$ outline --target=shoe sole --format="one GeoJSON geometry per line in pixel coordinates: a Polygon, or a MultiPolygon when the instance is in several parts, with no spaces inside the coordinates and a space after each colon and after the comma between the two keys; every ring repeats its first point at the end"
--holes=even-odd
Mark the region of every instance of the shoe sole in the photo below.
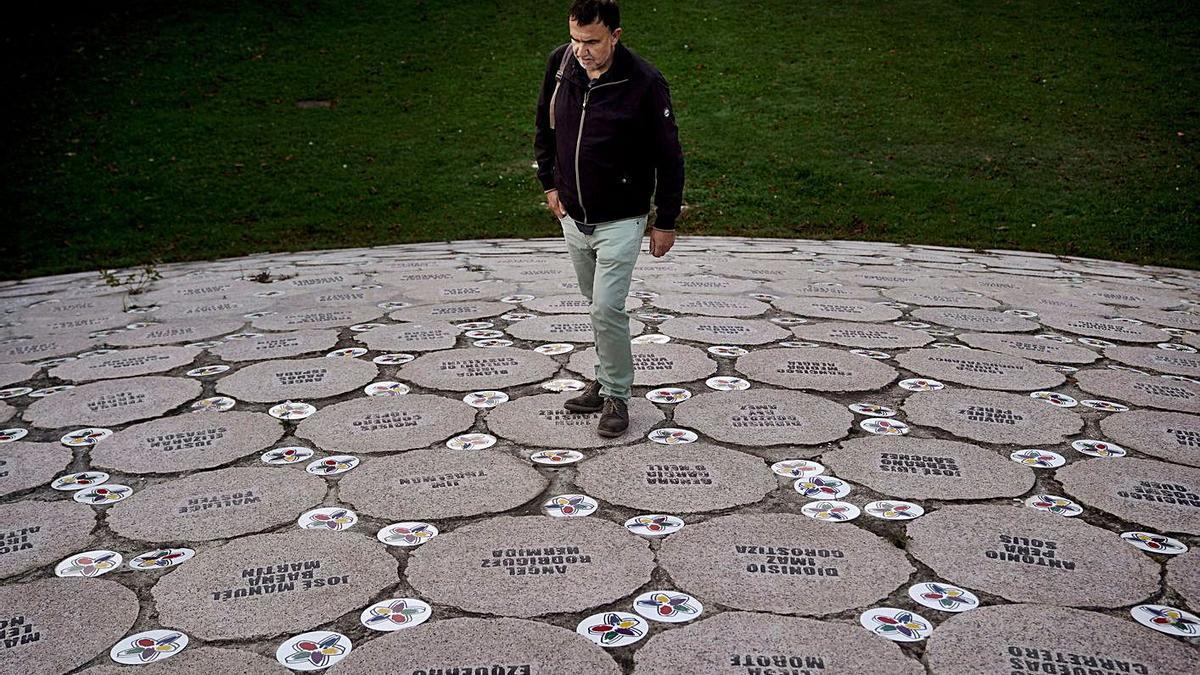
{"type": "Polygon", "coordinates": [[[592,407],[581,406],[577,404],[564,403],[564,407],[567,411],[578,413],[592,413],[602,411],[603,404],[592,407]]]}
{"type": "Polygon", "coordinates": [[[622,435],[628,430],[628,426],[626,428],[619,431],[606,431],[598,428],[597,431],[598,435],[607,438],[614,438],[622,435]]]}

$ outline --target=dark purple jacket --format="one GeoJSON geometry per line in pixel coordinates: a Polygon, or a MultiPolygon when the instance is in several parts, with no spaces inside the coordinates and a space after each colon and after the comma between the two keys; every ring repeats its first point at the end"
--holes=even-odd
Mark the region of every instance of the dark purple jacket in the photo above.
{"type": "Polygon", "coordinates": [[[569,44],[560,47],[550,54],[537,106],[535,148],[539,179],[545,190],[558,188],[560,201],[582,230],[589,233],[595,224],[645,215],[649,211],[651,195],[655,194],[658,229],[673,229],[681,208],[684,177],[684,164],[668,84],[657,69],[618,42],[609,70],[592,82],[574,57],[567,57],[562,79],[555,95],[556,76],[569,44]],[[550,124],[550,100],[554,96],[554,129],[550,124]]]}

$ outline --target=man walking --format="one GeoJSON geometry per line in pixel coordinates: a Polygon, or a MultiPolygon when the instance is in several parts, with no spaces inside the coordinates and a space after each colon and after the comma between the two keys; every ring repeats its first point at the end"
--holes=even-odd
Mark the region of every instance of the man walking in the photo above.
{"type": "Polygon", "coordinates": [[[624,305],[646,225],[652,193],[657,207],[656,221],[650,232],[650,253],[657,258],[666,254],[675,241],[674,227],[682,206],[683,161],[668,85],[658,70],[620,43],[620,14],[616,0],[574,0],[569,12],[570,42],[550,54],[537,106],[535,148],[539,179],[546,192],[549,208],[559,219],[582,294],[588,298],[598,360],[594,379],[580,395],[564,402],[568,411],[584,413],[602,412],[596,431],[604,438],[623,435],[629,425],[628,403],[633,379],[629,318],[624,305]]]}

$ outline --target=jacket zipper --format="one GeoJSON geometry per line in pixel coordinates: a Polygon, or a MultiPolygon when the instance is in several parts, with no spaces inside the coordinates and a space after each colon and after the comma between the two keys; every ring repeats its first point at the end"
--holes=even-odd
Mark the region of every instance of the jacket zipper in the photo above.
{"type": "Polygon", "coordinates": [[[576,179],[577,197],[580,207],[584,214],[584,225],[588,224],[587,210],[583,203],[582,187],[579,169],[579,155],[588,102],[591,92],[602,87],[628,82],[628,77],[627,79],[602,84],[586,89],[582,104],[582,108],[575,149],[574,166],[576,179]]]}

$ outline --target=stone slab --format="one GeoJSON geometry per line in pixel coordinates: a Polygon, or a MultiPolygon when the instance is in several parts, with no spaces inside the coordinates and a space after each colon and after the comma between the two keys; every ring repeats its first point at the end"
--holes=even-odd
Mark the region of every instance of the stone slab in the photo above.
{"type": "Polygon", "coordinates": [[[492,433],[522,445],[575,449],[586,449],[625,444],[640,439],[652,428],[664,420],[665,416],[654,404],[641,397],[632,397],[628,403],[630,419],[629,428],[624,435],[614,438],[604,438],[597,435],[596,428],[601,413],[572,413],[563,408],[563,401],[578,395],[577,391],[519,397],[488,412],[487,425],[492,433]]]}
{"type": "MultiPolygon", "coordinates": [[[[669,344],[634,344],[631,349],[634,369],[634,386],[653,386],[673,385],[707,378],[717,372],[717,363],[702,350],[685,345],[669,344]]],[[[598,359],[595,347],[573,352],[566,367],[588,380],[594,379],[598,359]]]]}
{"type": "Polygon", "coordinates": [[[424,447],[442,441],[471,427],[475,420],[475,410],[461,402],[433,395],[409,394],[404,396],[359,398],[328,406],[300,422],[295,432],[297,436],[311,441],[326,452],[354,454],[397,451],[424,447]]]}
{"type": "Polygon", "coordinates": [[[91,449],[89,453],[93,466],[136,474],[172,473],[216,467],[268,448],[283,436],[284,428],[281,422],[263,413],[235,411],[220,412],[193,412],[154,420],[125,428],[91,449]]]}
{"type": "Polygon", "coordinates": [[[249,313],[262,311],[272,306],[271,300],[251,296],[242,298],[231,298],[192,302],[183,302],[166,304],[153,314],[154,319],[160,321],[189,320],[236,320],[249,313]]]}
{"type": "Polygon", "coordinates": [[[766,312],[771,307],[766,303],[748,298],[713,294],[667,293],[658,296],[650,301],[653,306],[675,313],[722,317],[744,317],[757,316],[766,312]]]}
{"type": "Polygon", "coordinates": [[[379,368],[370,361],[351,358],[314,357],[316,358],[276,360],[252,364],[218,380],[215,386],[217,392],[240,400],[265,403],[289,400],[309,400],[326,398],[357,390],[374,380],[379,373],[379,368]]]}
{"type": "Polygon", "coordinates": [[[1055,475],[1069,494],[1075,497],[1085,505],[1110,513],[1124,520],[1161,532],[1181,532],[1200,535],[1200,468],[1184,467],[1155,460],[1124,457],[1086,460],[1058,469],[1055,475]]]}
{"type": "MultiPolygon", "coordinates": [[[[283,675],[290,672],[274,660],[245,650],[211,647],[190,647],[166,661],[160,661],[144,665],[152,675],[194,675],[198,672],[208,675],[246,675],[262,673],[273,673],[277,675],[283,675]]],[[[80,670],[79,675],[128,675],[129,667],[111,663],[80,670]]]]}
{"type": "Polygon", "coordinates": [[[114,531],[124,537],[156,544],[171,541],[204,541],[229,538],[266,530],[295,520],[302,512],[320,503],[326,493],[326,483],[322,478],[298,471],[283,471],[274,467],[252,466],[230,468],[200,473],[147,487],[108,509],[107,522],[114,531]]]}
{"type": "Polygon", "coordinates": [[[1162,289],[1140,289],[1124,284],[1082,284],[1071,289],[1070,296],[1117,307],[1171,309],[1180,306],[1181,296],[1162,289]]]}
{"type": "Polygon", "coordinates": [[[511,347],[485,348],[479,347],[436,352],[423,355],[404,365],[398,371],[399,377],[427,388],[460,392],[506,388],[546,380],[559,370],[559,364],[550,357],[533,351],[511,347]]]}
{"type": "Polygon", "coordinates": [[[1160,329],[1147,325],[1139,325],[1110,319],[1102,315],[1071,313],[1056,313],[1054,314],[1043,314],[1040,318],[1041,323],[1052,328],[1072,334],[1123,342],[1148,343],[1165,342],[1170,340],[1171,336],[1160,329]]]}
{"type": "Polygon", "coordinates": [[[0,644],[0,672],[30,675],[57,675],[68,672],[105,652],[132,628],[138,616],[140,602],[134,592],[118,583],[106,579],[50,578],[0,588],[0,602],[4,617],[0,622],[6,640],[0,644]],[[103,620],[98,621],[93,611],[71,611],[71,608],[102,608],[103,620]]]}
{"type": "Polygon", "coordinates": [[[140,376],[160,373],[191,364],[201,352],[201,348],[178,346],[160,346],[123,350],[79,359],[56,366],[49,371],[49,376],[71,382],[86,382],[98,380],[140,376]]]}
{"type": "Polygon", "coordinates": [[[846,299],[835,299],[795,297],[775,300],[773,304],[781,310],[798,316],[819,318],[837,321],[868,322],[892,321],[903,316],[900,311],[888,306],[869,301],[846,299]]]}
{"type": "Polygon", "coordinates": [[[275,313],[253,320],[252,325],[259,330],[282,331],[307,330],[315,330],[348,327],[352,325],[372,321],[382,316],[385,311],[373,306],[349,306],[351,307],[302,310],[275,313]]]}
{"type": "Polygon", "coordinates": [[[48,483],[71,463],[73,456],[72,452],[58,443],[39,443],[20,441],[0,444],[0,496],[4,496],[44,485],[48,483]]]}
{"type": "Polygon", "coordinates": [[[1179,375],[1200,379],[1200,353],[1190,353],[1167,350],[1151,347],[1118,346],[1106,348],[1104,352],[1105,357],[1136,368],[1156,371],[1162,373],[1179,375]]]}
{"type": "Polygon", "coordinates": [[[125,331],[102,338],[106,343],[115,347],[148,347],[160,345],[206,341],[219,336],[236,333],[246,322],[242,319],[214,319],[210,319],[156,323],[140,328],[125,331]]]}
{"type": "Polygon", "coordinates": [[[753,515],[729,515],[690,525],[668,538],[659,551],[660,565],[680,587],[708,602],[742,610],[815,616],[828,615],[868,605],[890,595],[915,571],[903,551],[884,539],[852,525],[830,525],[796,514],[773,513],[753,515]]]}
{"type": "Polygon", "coordinates": [[[71,335],[49,335],[0,345],[0,363],[34,362],[73,354],[94,348],[97,342],[85,336],[71,335]]]}
{"type": "Polygon", "coordinates": [[[1193,547],[1187,552],[1180,555],[1173,556],[1166,565],[1166,579],[1167,585],[1179,593],[1183,598],[1187,606],[1194,609],[1200,606],[1200,548],[1193,547]]]}
{"type": "Polygon", "coordinates": [[[159,622],[205,640],[240,639],[298,633],[326,623],[350,611],[359,611],[386,588],[398,583],[397,562],[374,538],[355,533],[296,529],[284,533],[249,536],[199,553],[191,561],[161,578],[151,591],[159,611],[159,622]]]}
{"type": "Polygon", "coordinates": [[[645,288],[661,293],[695,293],[736,295],[751,292],[759,287],[759,282],[747,279],[737,279],[705,274],[679,275],[662,276],[649,280],[645,284],[645,288]]]}
{"type": "Polygon", "coordinates": [[[92,331],[107,330],[121,327],[132,322],[125,314],[112,314],[69,316],[63,316],[50,319],[32,319],[23,324],[23,328],[29,332],[41,335],[72,335],[85,334],[92,331]]]}
{"type": "Polygon", "coordinates": [[[339,481],[339,497],[359,513],[393,521],[426,520],[496,513],[516,508],[536,498],[550,483],[527,463],[499,450],[485,450],[467,453],[447,453],[444,448],[428,448],[405,453],[399,456],[373,459],[339,481]]]}
{"type": "Polygon", "coordinates": [[[1157,325],[1200,332],[1200,314],[1190,311],[1167,311],[1148,308],[1135,308],[1120,312],[1124,316],[1135,318],[1157,325]]]}
{"type": "Polygon", "coordinates": [[[921,376],[941,381],[982,388],[1015,391],[1028,391],[1050,389],[1061,385],[1066,379],[1063,374],[1024,358],[974,349],[933,349],[912,350],[895,357],[900,366],[921,376]]]}
{"type": "MultiPolygon", "coordinates": [[[[560,295],[538,297],[521,304],[529,310],[551,314],[588,314],[591,309],[591,301],[579,294],[564,294],[560,295]]],[[[627,297],[624,306],[626,312],[634,311],[642,307],[642,301],[636,298],[627,297]]]]}
{"type": "Polygon", "coordinates": [[[759,345],[791,338],[792,334],[787,329],[764,320],[749,320],[720,317],[676,317],[665,321],[659,327],[659,332],[674,338],[689,340],[710,344],[759,345]]]}
{"type": "Polygon", "coordinates": [[[1077,518],[1067,518],[1026,507],[982,506],[947,506],[908,523],[909,551],[942,578],[967,588],[997,595],[1014,602],[1034,602],[1087,607],[1117,607],[1134,604],[1158,592],[1159,565],[1132,546],[1122,545],[1115,533],[1093,526],[1077,518]]]}
{"type": "Polygon", "coordinates": [[[1088,393],[1104,398],[1116,399],[1138,406],[1144,406],[1186,413],[1200,413],[1200,385],[1190,382],[1169,380],[1156,376],[1106,369],[1096,369],[1076,372],[1074,377],[1079,388],[1088,393]]]}
{"type": "Polygon", "coordinates": [[[107,428],[142,419],[159,416],[199,396],[202,390],[201,384],[195,380],[157,376],[146,376],[133,378],[108,380],[87,384],[40,399],[29,405],[23,417],[36,427],[57,428],[71,426],[94,426],[107,428]]]}
{"type": "Polygon", "coordinates": [[[891,675],[923,675],[925,671],[920,663],[906,657],[898,646],[886,639],[867,635],[858,626],[800,618],[745,612],[727,612],[663,633],[654,633],[634,654],[637,675],[676,675],[680,673],[701,673],[717,675],[828,673],[887,673],[891,675]]]}
{"type": "Polygon", "coordinates": [[[453,348],[461,330],[446,322],[426,322],[424,323],[404,323],[382,326],[356,334],[354,340],[362,343],[370,350],[394,352],[426,351],[453,348]]]}
{"type": "Polygon", "coordinates": [[[764,446],[785,444],[816,445],[845,437],[853,421],[853,416],[845,407],[819,397],[797,392],[759,389],[741,391],[715,392],[697,395],[677,405],[674,414],[675,425],[693,429],[720,442],[754,446],[764,446]]]}
{"type": "Polygon", "coordinates": [[[680,447],[645,443],[636,446],[611,450],[580,465],[575,482],[580,489],[592,497],[651,513],[693,513],[719,510],[757,502],[778,487],[777,480],[761,458],[707,443],[695,443],[680,447]]]}
{"type": "Polygon", "coordinates": [[[209,351],[226,361],[237,362],[294,357],[315,352],[330,350],[337,344],[338,338],[337,332],[332,330],[301,330],[281,333],[264,334],[258,337],[227,341],[209,351]]]}
{"type": "Polygon", "coordinates": [[[1022,395],[983,390],[947,389],[913,394],[906,399],[902,407],[908,418],[909,423],[940,428],[962,437],[990,444],[1016,444],[1028,446],[1060,443],[1068,436],[1078,433],[1083,427],[1083,420],[1077,414],[1022,395]]]}
{"type": "MultiPolygon", "coordinates": [[[[542,342],[558,342],[587,343],[594,342],[593,326],[589,317],[568,314],[564,315],[539,316],[515,322],[507,326],[507,333],[518,339],[542,342]]],[[[629,320],[630,335],[640,334],[645,328],[645,324],[634,319],[629,320]]]]}
{"type": "Polygon", "coordinates": [[[524,618],[568,612],[578,612],[605,605],[633,593],[649,580],[656,564],[649,543],[616,524],[600,518],[548,518],[544,516],[498,517],[462,527],[434,538],[410,554],[405,575],[414,589],[434,603],[450,605],[466,611],[524,618]]]}
{"type": "Polygon", "coordinates": [[[1095,362],[1100,356],[1094,350],[1074,344],[1070,344],[1029,336],[994,333],[964,333],[955,337],[960,341],[974,348],[1025,358],[1040,362],[1072,364],[1085,364],[1095,362]]]}
{"type": "Polygon", "coordinates": [[[25,500],[6,504],[0,510],[0,578],[12,576],[43,565],[52,564],[69,554],[85,550],[96,521],[95,511],[90,507],[70,500],[44,501],[25,500]]]}
{"type": "Polygon", "coordinates": [[[840,282],[872,287],[890,288],[902,286],[910,286],[929,282],[933,277],[927,272],[915,273],[911,270],[902,271],[878,270],[860,270],[837,275],[840,282]]]}
{"type": "Polygon", "coordinates": [[[769,292],[784,295],[798,296],[810,298],[870,300],[875,301],[884,300],[878,289],[865,287],[815,282],[807,279],[790,279],[771,282],[765,289],[769,292]]]}
{"type": "Polygon", "coordinates": [[[429,283],[424,283],[411,286],[404,290],[405,296],[424,303],[439,302],[449,302],[469,300],[497,300],[508,295],[516,293],[518,287],[513,283],[496,281],[488,282],[469,282],[429,283]]]}
{"type": "Polygon", "coordinates": [[[883,295],[895,301],[921,306],[953,307],[958,308],[992,309],[999,307],[1000,303],[972,291],[952,290],[924,287],[911,286],[907,287],[897,287],[884,290],[883,295]]]}
{"type": "Polygon", "coordinates": [[[1100,428],[1104,436],[1124,447],[1161,459],[1180,464],[1200,467],[1200,416],[1163,411],[1133,410],[1106,416],[1100,420],[1100,428]]]}
{"type": "Polygon", "coordinates": [[[997,311],[979,309],[957,308],[924,307],[913,310],[910,314],[913,319],[951,328],[983,332],[1022,332],[1036,330],[1040,325],[1030,320],[997,311]]]}
{"type": "Polygon", "coordinates": [[[484,301],[468,301],[462,302],[427,305],[421,305],[405,308],[392,312],[388,316],[395,321],[420,323],[437,322],[451,322],[470,321],[492,317],[512,311],[515,306],[507,303],[484,301]]]}
{"type": "Polygon", "coordinates": [[[564,673],[585,673],[589,675],[620,675],[622,669],[603,649],[569,630],[545,623],[511,618],[456,618],[436,621],[409,629],[393,632],[355,648],[352,658],[337,666],[338,675],[374,675],[384,672],[407,673],[448,673],[457,668],[460,672],[517,673],[524,675],[560,675],[564,673]]]}
{"type": "Polygon", "coordinates": [[[953,616],[941,623],[928,641],[925,656],[933,672],[939,675],[977,675],[981,673],[1137,673],[1160,675],[1200,672],[1200,651],[1184,643],[1141,627],[1125,615],[1119,618],[1101,613],[1041,605],[999,605],[983,607],[953,616]]]}
{"type": "Polygon", "coordinates": [[[892,382],[898,374],[894,368],[877,360],[832,348],[815,347],[811,348],[786,348],[757,350],[736,359],[735,369],[751,380],[772,384],[792,389],[802,389],[831,392],[848,391],[861,391],[881,388],[892,382]]]}
{"type": "Polygon", "coordinates": [[[865,325],[861,323],[837,322],[825,322],[816,324],[794,326],[790,329],[798,339],[832,343],[850,347],[874,349],[890,349],[920,347],[934,341],[934,337],[920,331],[888,325],[865,325]]]}
{"type": "Polygon", "coordinates": [[[1010,460],[1002,454],[971,444],[953,441],[902,436],[874,436],[843,441],[840,449],[822,455],[821,462],[830,467],[835,475],[856,484],[864,485],[882,494],[904,499],[969,500],[1021,496],[1034,486],[1035,474],[1033,470],[1010,460]]]}
{"type": "Polygon", "coordinates": [[[349,287],[329,287],[315,292],[296,295],[291,295],[280,301],[279,306],[290,308],[321,309],[349,307],[356,306],[374,306],[382,302],[396,300],[400,294],[400,289],[385,286],[381,288],[370,288],[356,289],[349,287]]]}
{"type": "Polygon", "coordinates": [[[8,364],[0,364],[0,387],[8,387],[14,384],[20,383],[33,378],[40,371],[39,367],[27,364],[13,363],[8,364]]]}

